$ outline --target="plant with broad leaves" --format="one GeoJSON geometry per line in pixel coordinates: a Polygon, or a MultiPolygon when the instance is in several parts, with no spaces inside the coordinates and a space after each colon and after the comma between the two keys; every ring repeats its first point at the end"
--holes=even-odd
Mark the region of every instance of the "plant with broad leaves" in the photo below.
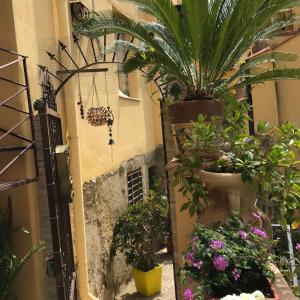
{"type": "Polygon", "coordinates": [[[180,184],[180,190],[188,199],[181,209],[189,209],[192,215],[205,209],[208,202],[207,190],[203,184],[199,175],[199,170],[203,169],[211,172],[228,173],[241,173],[243,181],[253,186],[257,193],[264,201],[276,203],[280,216],[280,223],[284,226],[292,223],[295,217],[295,210],[300,207],[300,175],[298,158],[300,153],[300,129],[288,122],[271,128],[267,122],[258,122],[257,127],[257,134],[253,136],[249,135],[244,120],[248,118],[249,105],[233,101],[228,102],[223,123],[206,122],[205,117],[201,116],[192,125],[191,133],[185,136],[182,153],[178,154],[179,163],[175,173],[175,184],[180,184]],[[209,157],[206,153],[215,153],[216,148],[219,152],[216,157],[209,157]]]}

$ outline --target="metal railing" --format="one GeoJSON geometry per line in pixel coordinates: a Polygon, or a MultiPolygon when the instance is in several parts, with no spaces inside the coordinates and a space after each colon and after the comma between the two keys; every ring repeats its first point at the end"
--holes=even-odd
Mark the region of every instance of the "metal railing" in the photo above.
{"type": "Polygon", "coordinates": [[[5,144],[5,146],[0,146],[0,157],[5,153],[12,153],[14,154],[5,165],[0,167],[0,176],[7,172],[7,170],[14,166],[17,161],[29,151],[32,150],[34,154],[35,174],[34,178],[17,178],[8,182],[0,182],[0,191],[6,189],[35,181],[38,176],[37,156],[36,151],[32,104],[31,99],[27,69],[27,65],[26,56],[19,54],[15,52],[0,48],[0,55],[7,55],[16,58],[4,64],[0,65],[0,70],[14,67],[22,70],[23,78],[23,82],[19,82],[11,79],[6,76],[0,76],[0,81],[6,82],[9,88],[13,86],[17,89],[4,99],[0,99],[0,109],[7,109],[14,112],[20,116],[20,121],[17,122],[4,128],[0,127],[0,140],[1,142],[9,136],[20,142],[19,145],[10,146],[5,144]],[[23,128],[29,123],[29,136],[23,136],[22,134],[16,133],[16,130],[23,128]],[[24,105],[16,106],[10,103],[19,96],[23,94],[25,94],[24,100],[19,97],[20,101],[24,101],[24,105]],[[23,108],[27,105],[27,109],[23,108]]]}

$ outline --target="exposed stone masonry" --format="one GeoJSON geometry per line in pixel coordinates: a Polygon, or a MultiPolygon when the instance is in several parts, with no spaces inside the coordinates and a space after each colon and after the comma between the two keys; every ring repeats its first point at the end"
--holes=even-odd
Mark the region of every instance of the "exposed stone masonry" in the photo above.
{"type": "Polygon", "coordinates": [[[114,257],[110,256],[113,229],[117,219],[126,208],[128,204],[127,181],[127,173],[140,168],[142,169],[144,195],[148,193],[149,183],[148,172],[148,168],[154,166],[155,162],[155,150],[153,152],[147,155],[140,155],[123,163],[118,170],[112,172],[98,177],[90,181],[84,183],[83,190],[84,195],[85,215],[87,242],[88,271],[90,291],[101,300],[114,299],[121,285],[129,281],[131,277],[130,268],[126,265],[124,257],[119,254],[114,257]]]}

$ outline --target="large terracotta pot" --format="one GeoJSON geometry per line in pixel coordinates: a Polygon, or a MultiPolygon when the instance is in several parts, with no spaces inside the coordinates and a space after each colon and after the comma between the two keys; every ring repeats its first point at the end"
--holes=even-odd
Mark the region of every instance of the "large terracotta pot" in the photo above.
{"type": "Polygon", "coordinates": [[[193,100],[191,101],[185,101],[177,102],[168,106],[171,118],[172,124],[182,124],[189,123],[197,120],[199,114],[203,114],[203,115],[207,116],[207,121],[210,121],[212,116],[223,116],[224,112],[223,105],[219,101],[215,100],[193,100]]]}

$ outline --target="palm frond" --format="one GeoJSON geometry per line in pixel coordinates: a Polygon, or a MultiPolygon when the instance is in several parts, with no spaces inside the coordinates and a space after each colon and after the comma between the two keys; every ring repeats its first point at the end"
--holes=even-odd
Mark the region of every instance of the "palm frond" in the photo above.
{"type": "Polygon", "coordinates": [[[238,88],[236,87],[244,86],[261,83],[268,81],[281,80],[287,80],[300,79],[300,69],[290,68],[291,69],[288,68],[284,69],[276,69],[265,72],[258,75],[255,75],[250,77],[239,83],[234,85],[233,88],[238,88]]]}
{"type": "Polygon", "coordinates": [[[224,76],[236,66],[242,56],[258,41],[275,37],[279,35],[283,27],[299,22],[299,18],[292,16],[286,20],[281,20],[275,17],[282,10],[300,5],[300,0],[183,0],[182,10],[180,14],[173,5],[171,0],[121,0],[135,5],[156,17],[156,22],[134,21],[119,12],[103,11],[91,14],[87,19],[75,24],[75,30],[79,33],[92,37],[98,37],[105,34],[122,32],[134,37],[142,43],[116,42],[115,49],[126,49],[130,51],[129,62],[122,67],[125,72],[147,66],[152,70],[151,77],[158,73],[164,78],[169,78],[180,81],[186,90],[187,97],[203,93],[212,94],[226,84],[230,84],[239,78],[243,78],[245,82],[259,82],[265,77],[267,81],[273,74],[276,81],[283,75],[285,80],[289,74],[292,79],[298,79],[296,69],[283,73],[282,69],[267,71],[259,65],[266,62],[291,61],[294,56],[276,53],[258,57],[248,62],[237,71],[228,81],[224,81],[224,76]],[[252,70],[252,78],[248,75],[252,70]]]}
{"type": "Polygon", "coordinates": [[[19,261],[18,260],[14,266],[13,271],[10,275],[8,284],[12,284],[11,283],[15,278],[22,268],[27,261],[36,253],[45,249],[45,244],[44,242],[40,242],[35,245],[26,253],[24,257],[22,257],[19,261]]]}
{"type": "Polygon", "coordinates": [[[262,64],[268,63],[289,62],[294,61],[297,59],[297,55],[289,53],[275,52],[272,52],[268,53],[262,54],[254,58],[249,60],[245,63],[227,80],[227,84],[228,84],[237,79],[243,77],[248,76],[252,69],[262,64]]]}

